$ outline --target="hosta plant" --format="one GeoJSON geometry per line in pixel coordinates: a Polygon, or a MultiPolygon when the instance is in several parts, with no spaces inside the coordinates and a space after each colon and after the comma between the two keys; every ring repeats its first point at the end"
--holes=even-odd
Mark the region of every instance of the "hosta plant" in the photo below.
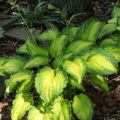
{"type": "Polygon", "coordinates": [[[48,41],[46,47],[43,47],[32,40],[28,39],[24,45],[17,49],[17,53],[15,56],[5,57],[0,58],[0,75],[4,76],[7,75],[7,80],[5,81],[6,89],[5,93],[5,97],[12,93],[17,93],[13,101],[13,104],[11,112],[11,116],[12,120],[20,120],[27,112],[27,119],[30,120],[74,120],[78,119],[83,120],[92,120],[93,116],[93,104],[90,98],[85,91],[84,82],[84,78],[86,74],[89,75],[90,81],[94,84],[102,89],[107,92],[109,91],[109,86],[107,81],[105,78],[106,75],[115,74],[117,73],[119,68],[118,63],[120,60],[120,44],[119,37],[120,31],[117,29],[112,33],[109,28],[105,28],[108,23],[104,23],[96,19],[90,19],[84,23],[79,27],[72,27],[64,28],[61,32],[56,28],[51,28],[39,35],[36,39],[42,41],[48,41]]]}

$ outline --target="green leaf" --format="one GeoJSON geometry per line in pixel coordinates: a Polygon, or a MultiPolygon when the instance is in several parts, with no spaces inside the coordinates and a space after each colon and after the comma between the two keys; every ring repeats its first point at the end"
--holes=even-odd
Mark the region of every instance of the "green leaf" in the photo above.
{"type": "Polygon", "coordinates": [[[70,42],[75,40],[75,39],[77,35],[77,33],[78,27],[76,27],[72,26],[74,27],[65,28],[63,29],[63,33],[67,35],[67,38],[70,42]]]}
{"type": "Polygon", "coordinates": [[[34,67],[38,67],[42,65],[42,66],[48,64],[48,58],[46,57],[41,56],[37,56],[32,58],[25,64],[24,69],[30,69],[34,67]]]}
{"type": "Polygon", "coordinates": [[[79,94],[81,95],[76,95],[73,100],[72,106],[73,108],[73,110],[77,117],[81,120],[92,120],[93,114],[93,107],[92,103],[90,99],[87,95],[83,94],[79,94]]]}
{"type": "Polygon", "coordinates": [[[32,77],[32,73],[31,72],[26,70],[27,71],[22,71],[12,75],[11,76],[10,78],[12,82],[21,82],[25,80],[30,79],[32,77]]]}
{"type": "Polygon", "coordinates": [[[120,15],[120,6],[119,5],[115,5],[112,11],[112,17],[115,18],[119,17],[120,15]]]}
{"type": "Polygon", "coordinates": [[[74,55],[75,53],[75,55],[80,53],[84,51],[85,50],[89,49],[93,44],[94,43],[83,41],[77,40],[79,41],[75,41],[70,44],[67,48],[66,53],[72,52],[74,55]]]}
{"type": "Polygon", "coordinates": [[[102,28],[102,29],[99,35],[99,39],[107,35],[109,35],[114,32],[116,31],[117,27],[117,25],[115,24],[105,24],[102,28]]]}
{"type": "Polygon", "coordinates": [[[116,46],[107,46],[109,47],[105,47],[104,49],[112,54],[119,63],[120,61],[120,47],[116,46]]]}
{"type": "Polygon", "coordinates": [[[16,88],[17,83],[16,82],[14,83],[9,79],[7,79],[7,81],[6,79],[4,83],[6,87],[4,95],[6,98],[9,94],[9,93],[13,92],[16,88]]]}
{"type": "Polygon", "coordinates": [[[63,67],[67,73],[71,75],[76,79],[77,79],[77,82],[80,83],[81,83],[86,71],[86,66],[83,61],[83,60],[78,57],[79,58],[76,58],[72,60],[67,60],[63,63],[63,67]]]}
{"type": "Polygon", "coordinates": [[[90,79],[92,83],[98,86],[104,90],[104,91],[109,92],[109,88],[108,83],[105,79],[105,78],[99,75],[90,74],[90,79]]]}
{"type": "Polygon", "coordinates": [[[78,33],[78,38],[85,41],[95,42],[98,37],[98,36],[103,25],[104,24],[100,21],[96,19],[92,19],[88,20],[81,25],[80,30],[79,28],[77,35],[78,33]]]}
{"type": "Polygon", "coordinates": [[[32,107],[29,112],[28,115],[27,119],[30,120],[53,120],[53,114],[49,112],[41,112],[39,107],[32,107]]]}
{"type": "Polygon", "coordinates": [[[67,42],[66,38],[67,36],[63,34],[61,35],[59,35],[52,43],[50,47],[50,53],[52,57],[55,57],[61,54],[63,50],[64,49],[67,42]]]}
{"type": "Polygon", "coordinates": [[[91,53],[91,56],[90,54],[89,58],[87,62],[87,65],[89,69],[90,72],[93,72],[99,75],[106,75],[110,74],[117,73],[118,69],[118,65],[117,62],[113,56],[104,50],[98,49],[99,50],[95,50],[95,52],[91,53]]]}
{"type": "Polygon", "coordinates": [[[4,37],[4,33],[5,33],[4,29],[0,27],[0,38],[4,37]]]}
{"type": "Polygon", "coordinates": [[[112,38],[107,38],[103,40],[100,44],[101,47],[104,47],[113,45],[117,45],[117,41],[112,38]]]}
{"type": "Polygon", "coordinates": [[[44,56],[48,56],[48,51],[44,48],[39,45],[39,46],[30,40],[27,40],[26,45],[28,52],[31,56],[35,56],[39,55],[42,56],[40,55],[44,56]]]}
{"type": "Polygon", "coordinates": [[[13,102],[12,111],[11,112],[11,116],[12,120],[20,120],[24,115],[31,107],[33,103],[33,99],[31,95],[32,94],[26,93],[20,93],[22,94],[17,94],[13,102]]]}
{"type": "Polygon", "coordinates": [[[107,23],[112,24],[117,24],[117,18],[113,18],[107,21],[109,22],[107,23]]]}
{"type": "Polygon", "coordinates": [[[17,49],[16,50],[17,53],[25,53],[29,54],[27,48],[26,43],[24,44],[20,47],[17,49]]]}
{"type": "Polygon", "coordinates": [[[26,61],[22,58],[18,56],[14,56],[16,57],[9,57],[6,62],[3,66],[3,70],[4,69],[6,73],[12,74],[20,71],[23,69],[25,62],[26,61]]]}
{"type": "Polygon", "coordinates": [[[52,112],[54,116],[54,120],[71,120],[70,107],[69,103],[67,103],[69,102],[63,99],[63,98],[59,96],[56,100],[55,98],[54,104],[53,102],[52,112]]]}
{"type": "Polygon", "coordinates": [[[55,71],[55,70],[48,67],[46,68],[44,68],[38,72],[36,77],[35,80],[35,86],[37,91],[40,95],[41,99],[43,99],[45,103],[49,103],[50,102],[60,94],[66,86],[67,84],[67,79],[65,75],[62,71],[55,71]]]}
{"type": "Polygon", "coordinates": [[[73,53],[65,53],[67,54],[62,54],[55,59],[53,63],[54,68],[57,68],[58,66],[58,68],[62,66],[62,65],[65,60],[70,58],[71,56],[72,58],[73,53]]]}
{"type": "Polygon", "coordinates": [[[0,66],[1,66],[6,62],[6,58],[5,57],[1,57],[3,58],[0,58],[0,66]]]}
{"type": "Polygon", "coordinates": [[[34,81],[32,78],[33,77],[29,78],[23,81],[22,82],[17,89],[17,93],[24,92],[29,92],[33,85],[34,81]]]}
{"type": "Polygon", "coordinates": [[[47,41],[51,41],[55,39],[59,33],[59,30],[58,29],[54,27],[55,28],[51,28],[42,33],[36,37],[38,40],[47,41]]]}
{"type": "Polygon", "coordinates": [[[70,78],[70,83],[73,87],[83,91],[85,91],[85,89],[82,83],[78,84],[80,83],[76,82],[78,81],[73,78],[70,78]]]}

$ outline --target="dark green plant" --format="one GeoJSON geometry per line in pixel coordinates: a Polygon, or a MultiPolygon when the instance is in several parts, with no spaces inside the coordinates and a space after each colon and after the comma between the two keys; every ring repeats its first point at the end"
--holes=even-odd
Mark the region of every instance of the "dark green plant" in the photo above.
{"type": "Polygon", "coordinates": [[[5,30],[4,29],[0,27],[0,38],[4,37],[5,30]]]}
{"type": "Polygon", "coordinates": [[[111,26],[96,19],[90,19],[84,23],[79,27],[70,27],[64,28],[61,32],[56,28],[51,28],[41,34],[37,38],[37,40],[48,41],[48,44],[46,48],[28,39],[24,45],[17,49],[17,53],[21,54],[23,53],[27,55],[24,57],[20,57],[20,55],[13,56],[0,58],[0,75],[8,75],[8,78],[5,82],[6,87],[5,96],[7,96],[11,93],[14,93],[16,90],[16,96],[14,100],[11,112],[11,116],[12,120],[20,120],[24,115],[29,110],[27,120],[76,120],[76,117],[81,120],[92,120],[93,114],[93,105],[90,99],[85,92],[84,83],[84,76],[89,74],[89,77],[92,83],[98,86],[108,93],[109,87],[107,80],[105,78],[106,75],[117,74],[119,69],[118,62],[120,62],[120,44],[119,37],[120,32],[118,29],[110,30],[111,26]]]}

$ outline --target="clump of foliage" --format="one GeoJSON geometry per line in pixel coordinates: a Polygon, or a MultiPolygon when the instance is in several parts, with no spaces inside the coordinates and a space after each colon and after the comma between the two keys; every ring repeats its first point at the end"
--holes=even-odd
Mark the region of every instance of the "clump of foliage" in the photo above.
{"type": "MultiPolygon", "coordinates": [[[[117,74],[119,68],[118,63],[120,60],[120,32],[118,28],[120,26],[116,23],[107,22],[109,23],[104,23],[96,19],[89,19],[79,27],[70,27],[64,28],[61,32],[56,28],[51,28],[41,34],[37,36],[37,40],[44,41],[48,41],[48,44],[46,48],[41,46],[32,40],[28,39],[24,45],[17,49],[17,53],[22,54],[17,56],[4,57],[0,58],[0,75],[8,75],[8,78],[5,82],[6,87],[5,96],[16,91],[16,96],[14,100],[11,112],[11,116],[12,120],[19,120],[28,112],[27,120],[75,120],[77,116],[77,118],[81,120],[91,120],[93,116],[93,105],[91,100],[85,92],[84,83],[84,78],[86,74],[89,74],[90,79],[92,83],[98,86],[108,93],[109,87],[108,83],[105,78],[106,75],[117,74]],[[24,55],[26,57],[20,57],[24,55]]],[[[117,14],[114,6],[113,14],[118,20],[119,16],[114,15],[117,14]]]]}

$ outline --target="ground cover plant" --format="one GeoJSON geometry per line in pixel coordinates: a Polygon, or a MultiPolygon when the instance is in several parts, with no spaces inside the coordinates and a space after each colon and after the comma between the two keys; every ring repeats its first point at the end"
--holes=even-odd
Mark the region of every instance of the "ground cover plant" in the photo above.
{"type": "Polygon", "coordinates": [[[103,89],[105,92],[109,92],[109,86],[105,78],[106,75],[115,74],[119,71],[118,63],[120,60],[120,45],[119,16],[119,6],[115,6],[112,12],[112,19],[105,23],[97,19],[92,19],[88,20],[79,27],[69,26],[61,31],[56,27],[48,29],[38,36],[36,38],[37,41],[33,41],[30,39],[27,40],[25,44],[16,50],[15,56],[7,56],[0,58],[0,76],[7,76],[7,80],[5,82],[6,87],[5,96],[6,97],[12,93],[16,92],[16,96],[13,102],[13,106],[11,112],[11,116],[12,120],[20,120],[28,111],[27,120],[73,120],[77,119],[84,120],[91,120],[93,116],[93,105],[92,101],[89,97],[85,92],[84,83],[84,79],[85,75],[89,75],[91,82],[96,85],[103,89]],[[47,41],[47,45],[44,47],[36,43],[39,41],[47,41]]]}

